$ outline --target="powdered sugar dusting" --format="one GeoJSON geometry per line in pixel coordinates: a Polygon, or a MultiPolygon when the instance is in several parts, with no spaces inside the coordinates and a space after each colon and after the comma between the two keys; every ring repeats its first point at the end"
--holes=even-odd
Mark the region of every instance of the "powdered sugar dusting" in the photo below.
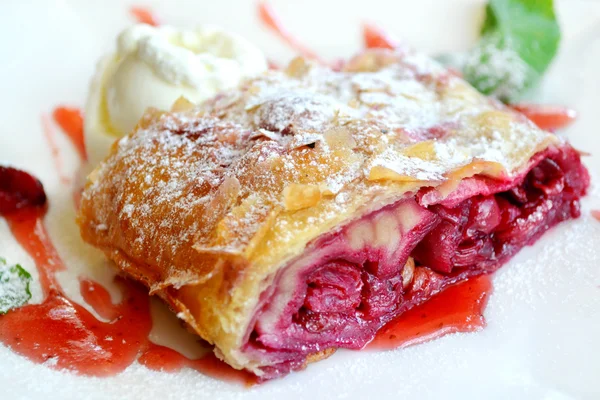
{"type": "Polygon", "coordinates": [[[84,194],[84,206],[89,203],[95,234],[133,244],[135,249],[128,256],[150,265],[159,264],[164,276],[186,276],[190,279],[211,271],[212,261],[203,258],[204,269],[191,262],[200,253],[238,257],[261,240],[269,244],[272,258],[262,261],[272,267],[327,228],[340,223],[377,198],[396,199],[404,195],[384,181],[374,182],[371,170],[376,167],[387,169],[407,180],[429,185],[443,183],[449,172],[475,161],[488,161],[501,164],[509,175],[523,167],[533,154],[552,142],[551,137],[517,114],[477,93],[467,84],[430,59],[417,53],[401,54],[388,51],[371,51],[355,57],[340,72],[296,58],[285,71],[271,71],[243,82],[239,88],[223,93],[192,110],[167,114],[151,113],[143,118],[137,131],[119,142],[118,149],[95,174],[95,181],[84,194]],[[303,212],[305,218],[292,217],[283,205],[283,190],[292,182],[321,190],[320,202],[303,212]],[[414,150],[416,144],[433,142],[430,150],[414,150]],[[162,243],[161,249],[149,252],[148,243],[162,243]],[[185,272],[176,267],[178,258],[188,266],[185,272]],[[362,194],[347,201],[348,194],[357,191],[362,194]]]}
{"type": "Polygon", "coordinates": [[[28,301],[31,297],[29,290],[29,284],[31,281],[31,277],[18,265],[7,265],[4,259],[0,257],[0,316],[13,308],[18,307],[28,301]]]}
{"type": "Polygon", "coordinates": [[[536,73],[517,53],[510,37],[504,37],[500,32],[486,36],[476,48],[470,53],[465,61],[464,69],[471,82],[477,82],[477,87],[485,93],[492,93],[500,99],[516,99],[518,94],[524,90],[530,77],[536,73]]]}

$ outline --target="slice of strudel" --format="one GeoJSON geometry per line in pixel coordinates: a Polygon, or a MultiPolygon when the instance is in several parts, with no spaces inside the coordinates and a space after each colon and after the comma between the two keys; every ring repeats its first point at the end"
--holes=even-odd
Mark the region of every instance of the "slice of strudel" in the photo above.
{"type": "Polygon", "coordinates": [[[493,272],[524,246],[532,243],[558,222],[579,216],[579,198],[585,193],[590,180],[577,152],[557,136],[541,130],[522,115],[481,94],[451,72],[421,54],[369,50],[349,61],[338,71],[297,58],[283,71],[269,71],[196,107],[181,98],[168,113],[149,110],[132,133],[114,144],[110,156],[89,176],[78,218],[83,238],[106,253],[124,273],[148,286],[151,292],[162,297],[195,332],[215,346],[216,355],[237,369],[245,369],[264,379],[280,376],[330,354],[337,348],[362,348],[386,322],[429,298],[447,286],[472,276],[493,272]]]}

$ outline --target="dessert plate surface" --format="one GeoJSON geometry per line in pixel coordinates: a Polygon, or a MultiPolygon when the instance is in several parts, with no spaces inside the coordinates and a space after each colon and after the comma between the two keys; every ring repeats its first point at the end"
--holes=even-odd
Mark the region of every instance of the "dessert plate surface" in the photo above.
{"type": "MultiPolygon", "coordinates": [[[[592,175],[592,190],[583,203],[582,217],[551,230],[533,247],[526,248],[494,276],[495,288],[485,313],[488,326],[478,333],[450,335],[428,343],[394,351],[340,351],[328,359],[279,380],[250,388],[210,378],[190,369],[173,374],[154,372],[136,363],[121,374],[110,378],[88,378],[36,365],[0,346],[0,388],[5,399],[171,399],[219,399],[312,398],[345,399],[377,397],[381,399],[413,398],[502,399],[595,399],[600,397],[600,271],[600,222],[591,217],[591,209],[600,209],[600,136],[598,132],[600,95],[600,0],[555,0],[564,34],[560,53],[535,98],[536,102],[569,105],[581,114],[575,124],[563,132],[576,148],[593,154],[584,160],[592,175]]],[[[44,184],[51,204],[46,224],[57,249],[70,269],[58,277],[70,296],[79,301],[77,276],[89,276],[110,288],[115,301],[119,294],[112,285],[112,274],[101,254],[82,243],[75,225],[70,187],[59,181],[42,124],[55,106],[62,104],[83,106],[97,59],[113,47],[115,35],[133,21],[128,11],[131,4],[115,0],[99,2],[64,0],[22,2],[11,0],[0,3],[0,88],[0,163],[13,165],[36,175],[44,184]]],[[[478,0],[371,1],[270,0],[292,33],[326,58],[347,57],[360,48],[360,23],[366,18],[383,26],[412,46],[432,54],[465,49],[475,41],[483,14],[483,2],[478,0]]],[[[258,23],[253,0],[193,1],[147,1],[164,22],[178,25],[217,24],[242,34],[260,46],[271,59],[286,61],[294,54],[258,23]]],[[[157,301],[152,312],[157,322],[151,338],[192,356],[196,350],[194,338],[179,329],[175,320],[157,301]]],[[[34,263],[12,238],[4,220],[0,219],[0,256],[23,265],[36,277],[34,263]]],[[[65,138],[55,135],[63,160],[62,169],[72,176],[77,165],[77,156],[65,138]]],[[[41,301],[40,287],[33,285],[33,301],[41,301]]]]}

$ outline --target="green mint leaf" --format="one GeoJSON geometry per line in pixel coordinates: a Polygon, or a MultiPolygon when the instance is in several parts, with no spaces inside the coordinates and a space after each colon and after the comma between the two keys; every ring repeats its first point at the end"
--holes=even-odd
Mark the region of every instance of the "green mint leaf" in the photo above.
{"type": "Polygon", "coordinates": [[[474,49],[470,51],[464,61],[463,72],[465,79],[481,92],[495,97],[506,102],[516,101],[526,90],[534,86],[539,80],[541,76],[528,64],[523,60],[515,50],[511,40],[498,33],[485,35],[474,49]]]}
{"type": "Polygon", "coordinates": [[[513,45],[515,50],[525,62],[541,75],[545,72],[557,52],[561,35],[560,30],[553,7],[553,0],[490,0],[487,11],[487,17],[482,30],[482,35],[497,32],[501,32],[513,45]]]}
{"type": "Polygon", "coordinates": [[[0,315],[6,313],[10,310],[21,306],[29,301],[31,297],[31,294],[29,286],[32,280],[32,278],[30,274],[18,264],[10,266],[6,265],[6,261],[4,258],[0,258],[0,315]]]}
{"type": "Polygon", "coordinates": [[[537,84],[557,52],[560,40],[560,29],[553,9],[553,0],[490,0],[486,9],[486,17],[482,30],[481,41],[467,54],[463,67],[463,72],[466,79],[482,93],[495,96],[504,101],[516,101],[524,92],[537,84]]]}

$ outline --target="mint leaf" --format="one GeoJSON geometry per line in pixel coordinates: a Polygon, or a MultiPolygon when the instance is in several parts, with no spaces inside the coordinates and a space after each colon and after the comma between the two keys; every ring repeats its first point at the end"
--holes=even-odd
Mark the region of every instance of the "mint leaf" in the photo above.
{"type": "Polygon", "coordinates": [[[504,101],[510,102],[518,100],[523,93],[537,84],[557,52],[560,40],[560,29],[553,9],[553,0],[490,0],[486,10],[486,18],[482,28],[482,36],[478,44],[466,56],[463,66],[464,77],[482,93],[495,96],[504,101]]]}
{"type": "Polygon", "coordinates": [[[513,43],[514,49],[526,63],[541,75],[545,72],[557,52],[561,36],[553,5],[553,0],[490,0],[487,10],[487,17],[482,29],[482,35],[499,32],[513,43]]]}
{"type": "Polygon", "coordinates": [[[21,306],[31,299],[31,294],[29,286],[32,279],[30,274],[18,264],[10,266],[6,265],[6,261],[4,258],[0,258],[0,315],[6,313],[10,310],[21,306]]]}
{"type": "Polygon", "coordinates": [[[539,80],[541,76],[528,64],[523,60],[515,50],[511,40],[499,34],[490,34],[483,37],[475,48],[467,55],[462,68],[465,79],[481,92],[495,97],[506,102],[516,101],[526,90],[534,86],[539,80]]]}

